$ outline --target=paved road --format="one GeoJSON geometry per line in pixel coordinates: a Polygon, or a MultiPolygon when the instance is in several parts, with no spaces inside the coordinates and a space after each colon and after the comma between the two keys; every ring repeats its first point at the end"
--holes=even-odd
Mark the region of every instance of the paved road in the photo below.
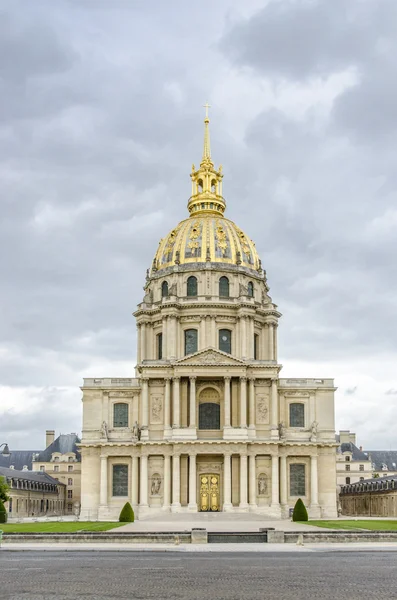
{"type": "Polygon", "coordinates": [[[224,554],[195,554],[119,552],[21,552],[1,551],[0,556],[0,596],[2,600],[155,600],[335,600],[361,600],[365,598],[384,600],[397,599],[397,571],[395,567],[396,554],[391,552],[340,552],[253,554],[244,553],[224,554]]]}

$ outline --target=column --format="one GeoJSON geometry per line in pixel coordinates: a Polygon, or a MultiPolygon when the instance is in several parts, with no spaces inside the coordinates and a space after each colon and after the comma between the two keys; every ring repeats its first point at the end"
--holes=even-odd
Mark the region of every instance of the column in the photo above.
{"type": "Polygon", "coordinates": [[[240,508],[245,508],[248,506],[247,499],[247,455],[241,454],[240,457],[240,508]]]}
{"type": "Polygon", "coordinates": [[[132,456],[132,469],[131,476],[132,482],[131,489],[131,502],[133,506],[138,506],[138,485],[139,479],[138,460],[138,456],[132,456]]]}
{"type": "Polygon", "coordinates": [[[247,378],[245,377],[240,377],[240,428],[247,428],[247,420],[246,416],[247,412],[247,384],[246,386],[247,378]]]}
{"type": "Polygon", "coordinates": [[[190,428],[195,428],[196,426],[196,381],[197,377],[196,376],[192,376],[188,379],[190,379],[190,428]]]}
{"type": "Polygon", "coordinates": [[[250,455],[249,458],[249,503],[250,507],[256,507],[257,502],[256,489],[256,455],[250,455]]]}
{"type": "Polygon", "coordinates": [[[171,512],[179,512],[180,504],[180,456],[174,453],[172,461],[173,462],[172,467],[172,499],[171,512]]]}
{"type": "Polygon", "coordinates": [[[271,501],[272,506],[279,506],[279,460],[278,455],[272,455],[272,503],[271,501]]]}
{"type": "Polygon", "coordinates": [[[171,471],[171,457],[168,455],[164,455],[164,485],[163,504],[163,508],[169,508],[171,504],[171,477],[170,479],[171,471]]]}
{"type": "Polygon", "coordinates": [[[108,457],[101,454],[100,459],[100,505],[105,506],[107,505],[108,483],[108,457]]]}
{"type": "Polygon", "coordinates": [[[174,377],[173,380],[173,428],[180,428],[180,377],[174,377]]]}
{"type": "Polygon", "coordinates": [[[146,359],[147,358],[146,354],[146,323],[142,321],[141,328],[141,359],[142,361],[146,359]]]}
{"type": "Polygon", "coordinates": [[[197,499],[196,480],[197,482],[196,475],[196,455],[192,453],[189,457],[189,490],[188,509],[195,512],[197,511],[197,499]]]}
{"type": "Polygon", "coordinates": [[[211,318],[208,314],[206,317],[206,347],[209,347],[213,345],[212,343],[211,332],[211,318]]]}
{"type": "Polygon", "coordinates": [[[247,358],[247,339],[246,324],[246,320],[245,316],[241,316],[240,320],[241,328],[240,326],[241,338],[241,348],[242,358],[247,358]]]}
{"type": "Polygon", "coordinates": [[[235,338],[235,351],[234,353],[236,357],[241,358],[242,354],[241,353],[241,344],[240,337],[241,339],[240,332],[240,317],[237,317],[236,321],[235,338]]]}
{"type": "Polygon", "coordinates": [[[230,510],[232,508],[231,495],[231,455],[227,452],[224,456],[224,501],[223,510],[226,511],[230,510]]]}
{"type": "Polygon", "coordinates": [[[268,360],[268,325],[264,324],[262,331],[261,340],[262,346],[260,359],[263,360],[268,360]]]}
{"type": "Polygon", "coordinates": [[[282,506],[287,506],[287,457],[283,454],[280,458],[280,501],[282,506]]]}
{"type": "Polygon", "coordinates": [[[216,339],[216,317],[211,317],[211,346],[215,348],[218,348],[219,345],[216,339]]]}
{"type": "Polygon", "coordinates": [[[255,426],[255,379],[250,377],[249,382],[249,424],[250,428],[254,428],[255,426]]]}
{"type": "Polygon", "coordinates": [[[268,327],[268,341],[269,345],[268,350],[268,359],[270,360],[274,360],[274,339],[273,324],[269,322],[268,327]]]}
{"type": "Polygon", "coordinates": [[[277,360],[278,351],[277,338],[277,333],[278,325],[274,325],[273,329],[274,333],[274,343],[273,341],[274,347],[273,351],[274,353],[274,360],[278,361],[277,360]]]}
{"type": "Polygon", "coordinates": [[[230,394],[231,377],[227,375],[224,379],[224,391],[225,389],[224,396],[224,427],[231,427],[231,392],[230,394]]]}
{"type": "Polygon", "coordinates": [[[200,322],[199,343],[199,350],[201,350],[207,347],[208,345],[206,337],[206,321],[204,316],[202,316],[200,322]]]}
{"type": "Polygon", "coordinates": [[[255,334],[254,325],[254,318],[250,316],[248,323],[249,323],[248,332],[249,330],[248,350],[249,348],[248,357],[252,359],[254,358],[254,332],[255,334]]]}
{"type": "Polygon", "coordinates": [[[167,434],[171,427],[170,415],[171,401],[171,380],[169,377],[165,379],[165,388],[164,411],[164,434],[167,434]]]}
{"type": "Polygon", "coordinates": [[[138,323],[137,326],[137,364],[140,364],[141,360],[141,324],[138,323]]]}
{"type": "Polygon", "coordinates": [[[317,455],[312,455],[311,458],[311,506],[318,506],[318,464],[317,455]]]}
{"type": "Polygon", "coordinates": [[[142,385],[141,402],[141,428],[142,426],[141,435],[141,440],[149,440],[148,424],[149,426],[149,378],[141,378],[142,385]]]}
{"type": "Polygon", "coordinates": [[[271,382],[271,428],[272,432],[271,434],[273,438],[279,438],[278,423],[278,417],[279,419],[278,410],[278,398],[277,379],[272,379],[271,382]]]}
{"type": "Polygon", "coordinates": [[[167,328],[168,322],[167,316],[163,316],[162,321],[162,355],[163,359],[167,359],[168,357],[169,347],[168,326],[167,328]]]}
{"type": "Polygon", "coordinates": [[[141,455],[140,460],[140,507],[147,507],[148,505],[148,455],[141,455]]]}

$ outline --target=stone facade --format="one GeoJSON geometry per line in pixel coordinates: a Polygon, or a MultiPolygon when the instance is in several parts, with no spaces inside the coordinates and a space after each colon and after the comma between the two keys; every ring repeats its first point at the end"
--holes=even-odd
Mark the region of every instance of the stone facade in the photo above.
{"type": "Polygon", "coordinates": [[[393,476],[368,479],[354,484],[342,486],[339,498],[340,502],[341,512],[344,516],[377,517],[397,518],[397,477],[393,476]]]}
{"type": "Polygon", "coordinates": [[[135,314],[138,330],[136,378],[127,379],[109,378],[85,379],[83,387],[82,484],[82,518],[115,519],[128,499],[139,518],[163,511],[180,512],[213,511],[256,512],[275,517],[287,517],[297,498],[302,497],[312,517],[336,517],[336,472],[335,465],[334,384],[332,379],[280,379],[277,338],[279,311],[269,295],[267,279],[253,242],[231,221],[224,218],[225,202],[222,196],[222,169],[215,169],[210,156],[208,122],[206,118],[204,152],[199,169],[192,169],[192,195],[188,204],[190,217],[178,225],[161,241],[151,268],[147,272],[144,297],[135,314]]]}
{"type": "Polygon", "coordinates": [[[372,477],[372,463],[367,454],[363,452],[362,448],[356,447],[356,434],[346,430],[342,430],[337,437],[340,444],[337,450],[336,461],[337,476],[338,494],[341,486],[355,483],[372,477]]]}

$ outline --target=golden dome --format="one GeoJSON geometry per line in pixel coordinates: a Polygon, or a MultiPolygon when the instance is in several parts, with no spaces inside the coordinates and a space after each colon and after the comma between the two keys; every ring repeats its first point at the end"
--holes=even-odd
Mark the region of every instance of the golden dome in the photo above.
{"type": "Polygon", "coordinates": [[[254,243],[234,223],[223,216],[226,207],[226,203],[222,195],[222,167],[215,169],[211,156],[209,126],[208,107],[207,103],[204,124],[204,147],[202,159],[198,169],[193,165],[191,174],[192,186],[192,194],[188,202],[189,218],[181,222],[161,241],[152,265],[152,275],[156,272],[175,265],[186,265],[198,263],[215,263],[226,264],[244,267],[254,271],[261,272],[261,264],[254,243]]]}
{"type": "Polygon", "coordinates": [[[223,217],[209,213],[192,216],[178,224],[160,243],[153,264],[152,273],[177,264],[185,265],[197,263],[220,263],[245,267],[257,271],[261,271],[261,264],[254,243],[235,223],[223,217]]]}

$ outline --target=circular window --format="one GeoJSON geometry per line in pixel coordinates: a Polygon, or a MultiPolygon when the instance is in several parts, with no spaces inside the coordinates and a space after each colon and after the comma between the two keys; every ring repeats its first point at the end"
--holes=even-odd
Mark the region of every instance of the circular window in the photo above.
{"type": "Polygon", "coordinates": [[[225,336],[222,336],[222,340],[225,341],[227,341],[227,336],[223,335],[225,336]]]}

